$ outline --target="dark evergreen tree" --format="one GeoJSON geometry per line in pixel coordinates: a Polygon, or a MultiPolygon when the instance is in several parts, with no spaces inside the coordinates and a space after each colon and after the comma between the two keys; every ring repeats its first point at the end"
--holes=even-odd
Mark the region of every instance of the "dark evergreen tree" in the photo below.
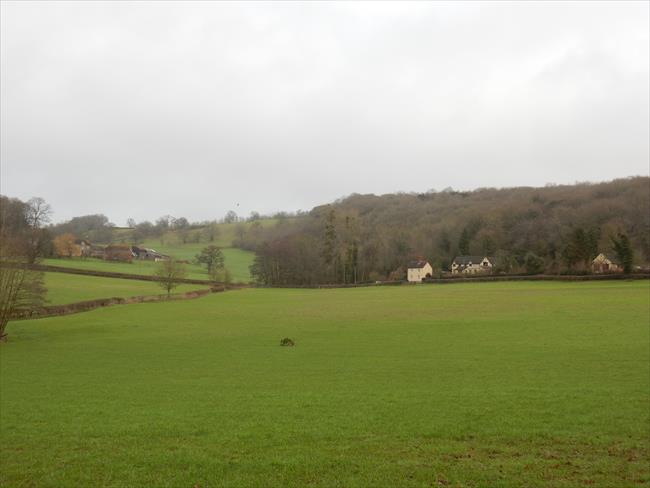
{"type": "Polygon", "coordinates": [[[634,253],[628,236],[624,233],[618,233],[617,236],[612,238],[612,245],[616,254],[622,265],[625,273],[631,273],[633,268],[634,253]]]}
{"type": "Polygon", "coordinates": [[[568,242],[563,251],[563,257],[568,268],[573,269],[578,265],[584,268],[588,267],[590,262],[596,256],[598,243],[598,230],[585,231],[582,227],[577,227],[571,234],[568,242]]]}
{"type": "Polygon", "coordinates": [[[460,236],[458,246],[460,255],[470,255],[470,247],[471,237],[470,232],[466,226],[462,232],[460,236]]]}
{"type": "Polygon", "coordinates": [[[328,274],[331,279],[335,278],[338,261],[338,240],[336,228],[336,214],[334,209],[331,209],[327,214],[324,225],[323,245],[321,255],[328,274]]]}

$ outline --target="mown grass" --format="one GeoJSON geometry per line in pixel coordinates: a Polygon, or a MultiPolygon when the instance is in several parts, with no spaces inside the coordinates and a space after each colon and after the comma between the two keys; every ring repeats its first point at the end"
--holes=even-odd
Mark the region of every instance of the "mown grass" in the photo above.
{"type": "MultiPolygon", "coordinates": [[[[67,304],[100,298],[123,297],[128,297],[146,295],[158,295],[167,293],[156,282],[77,275],[62,273],[46,272],[44,276],[44,283],[47,289],[46,300],[46,305],[52,305],[67,304]]],[[[206,286],[196,285],[180,285],[172,292],[181,293],[206,288],[206,286]]]]}
{"type": "Polygon", "coordinates": [[[329,290],[239,290],[190,301],[122,306],[63,317],[10,323],[9,342],[0,346],[0,387],[1,481],[4,486],[202,486],[305,486],[620,487],[647,486],[649,481],[650,285],[647,281],[595,283],[488,283],[329,290]],[[294,338],[296,348],[279,347],[282,337],[294,338]]]}

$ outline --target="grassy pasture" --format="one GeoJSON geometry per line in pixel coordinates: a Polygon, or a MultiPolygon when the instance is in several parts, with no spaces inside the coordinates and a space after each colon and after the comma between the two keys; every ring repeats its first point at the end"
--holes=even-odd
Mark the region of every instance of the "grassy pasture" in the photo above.
{"type": "Polygon", "coordinates": [[[248,289],[218,294],[191,301],[130,305],[63,317],[10,323],[8,343],[0,345],[0,482],[4,486],[187,486],[292,486],[633,487],[649,485],[650,331],[650,282],[525,283],[519,282],[324,290],[248,289]],[[295,348],[280,348],[279,341],[285,335],[296,340],[295,348]]]}
{"type": "MultiPolygon", "coordinates": [[[[160,238],[148,239],[144,241],[143,245],[147,247],[151,247],[164,252],[163,249],[169,250],[179,248],[179,252],[183,253],[183,248],[190,246],[197,246],[199,249],[207,245],[212,244],[225,248],[231,248],[233,242],[236,238],[236,230],[240,225],[247,230],[252,226],[252,222],[243,222],[239,223],[225,223],[217,224],[218,231],[218,235],[213,242],[209,242],[203,237],[204,229],[200,228],[188,231],[189,240],[192,240],[192,235],[199,234],[201,237],[201,243],[189,243],[183,244],[181,238],[177,231],[171,231],[167,232],[160,238]]],[[[278,219],[263,219],[258,222],[264,227],[269,227],[277,224],[278,219]]]]}
{"type": "MultiPolygon", "coordinates": [[[[131,263],[112,261],[105,261],[100,259],[86,258],[51,258],[42,260],[43,264],[55,266],[89,270],[124,273],[150,276],[154,274],[157,263],[150,261],[143,261],[135,260],[131,263]]],[[[208,279],[207,272],[200,266],[191,264],[186,266],[187,272],[187,278],[200,279],[208,279]]]]}
{"type": "MultiPolygon", "coordinates": [[[[247,283],[251,280],[249,267],[253,262],[255,256],[253,252],[231,247],[236,237],[236,228],[240,225],[247,229],[253,224],[249,222],[233,224],[218,224],[219,235],[214,242],[208,242],[203,235],[204,228],[190,230],[188,234],[188,242],[183,243],[179,232],[173,231],[166,232],[162,237],[147,239],[138,245],[155,249],[160,252],[174,257],[178,259],[192,261],[197,254],[205,247],[212,244],[221,247],[224,255],[225,265],[231,272],[234,282],[247,283]],[[201,236],[201,242],[192,242],[192,236],[197,235],[201,236]]],[[[95,270],[151,275],[155,267],[155,263],[147,261],[135,261],[131,263],[110,262],[94,259],[86,259],[74,258],[72,259],[46,259],[43,263],[58,266],[64,266],[95,270]]],[[[190,263],[187,267],[188,278],[201,279],[208,279],[206,268],[190,263]]],[[[115,242],[131,243],[132,230],[127,228],[113,229],[113,235],[115,242]]],[[[264,219],[259,221],[262,226],[271,226],[277,223],[278,219],[264,219]]]]}
{"type": "MultiPolygon", "coordinates": [[[[222,248],[225,265],[231,272],[235,281],[242,282],[246,282],[250,281],[250,276],[249,267],[254,261],[255,253],[236,248],[222,248]]],[[[178,259],[192,261],[196,255],[200,253],[202,249],[211,244],[204,242],[200,243],[191,243],[181,244],[175,243],[156,247],[146,242],[146,247],[151,247],[165,254],[171,255],[178,259]]],[[[192,271],[202,275],[203,280],[207,278],[207,271],[205,267],[194,265],[188,265],[192,271]]]]}
{"type": "MultiPolygon", "coordinates": [[[[124,297],[165,294],[164,290],[156,283],[152,282],[122,279],[77,275],[62,273],[46,272],[43,277],[47,291],[47,305],[57,305],[101,298],[124,297]]],[[[179,285],[173,293],[182,293],[208,287],[199,285],[179,285]]]]}
{"type": "MultiPolygon", "coordinates": [[[[43,260],[43,264],[65,267],[93,270],[148,275],[152,275],[156,269],[157,263],[150,261],[143,261],[135,260],[131,263],[108,261],[90,258],[52,258],[43,260]]],[[[231,271],[235,282],[246,282],[250,281],[249,267],[254,258],[254,253],[234,248],[223,249],[225,264],[231,271]]],[[[179,259],[191,260],[206,244],[186,244],[171,248],[174,252],[166,248],[154,247],[161,252],[167,253],[179,259]]],[[[186,264],[187,278],[198,279],[208,279],[206,268],[195,264],[186,264]]]]}

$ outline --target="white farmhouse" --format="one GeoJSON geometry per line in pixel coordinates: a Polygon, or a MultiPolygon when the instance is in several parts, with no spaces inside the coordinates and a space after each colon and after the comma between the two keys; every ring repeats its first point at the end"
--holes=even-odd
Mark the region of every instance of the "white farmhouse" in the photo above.
{"type": "Polygon", "coordinates": [[[494,258],[486,256],[456,256],[452,262],[451,269],[452,274],[466,274],[489,273],[491,272],[495,262],[494,258]]]}
{"type": "Polygon", "coordinates": [[[432,267],[427,261],[421,260],[410,262],[408,266],[407,279],[410,282],[421,282],[425,278],[431,278],[433,271],[432,267]]]}

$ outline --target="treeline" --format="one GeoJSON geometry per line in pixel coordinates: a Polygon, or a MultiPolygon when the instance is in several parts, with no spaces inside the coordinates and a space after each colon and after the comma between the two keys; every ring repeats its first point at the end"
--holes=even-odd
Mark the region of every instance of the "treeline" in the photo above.
{"type": "Polygon", "coordinates": [[[166,234],[172,232],[175,240],[182,244],[203,242],[212,243],[221,236],[221,224],[234,224],[236,239],[232,245],[244,248],[249,244],[244,238],[245,234],[249,232],[249,239],[256,235],[256,227],[266,220],[278,220],[287,219],[302,215],[300,212],[295,213],[279,212],[272,215],[261,215],[254,211],[247,217],[238,216],[234,211],[228,211],[223,218],[210,220],[196,221],[191,221],[184,217],[176,217],[169,215],[162,216],[152,222],[148,220],[137,222],[133,219],[128,219],[126,228],[122,227],[116,227],[104,214],[88,215],[75,217],[68,221],[49,226],[48,230],[55,237],[62,234],[71,234],[78,238],[86,239],[94,243],[110,244],[118,242],[138,245],[148,239],[159,239],[164,244],[166,234]]]}
{"type": "MultiPolygon", "coordinates": [[[[269,215],[262,215],[257,212],[251,212],[248,217],[243,217],[231,210],[227,212],[223,218],[210,220],[196,221],[190,222],[186,217],[175,217],[168,215],[161,217],[154,222],[146,221],[137,222],[130,218],[127,223],[128,227],[131,231],[126,237],[129,242],[136,245],[147,239],[158,238],[164,243],[164,236],[169,232],[173,232],[176,240],[183,244],[188,243],[213,242],[221,236],[221,224],[235,224],[234,230],[235,238],[232,243],[233,247],[239,247],[243,249],[249,248],[257,243],[258,229],[262,227],[262,222],[270,220],[276,221],[295,218],[306,214],[299,212],[279,212],[269,215]]],[[[115,235],[111,238],[125,240],[125,234],[115,235]]]]}
{"type": "Polygon", "coordinates": [[[52,223],[52,208],[44,199],[36,197],[27,201],[0,195],[0,229],[8,239],[20,241],[21,252],[26,252],[31,263],[38,257],[49,257],[57,255],[54,243],[58,236],[71,236],[76,240],[83,239],[95,244],[105,244],[119,243],[137,245],[148,239],[159,239],[163,244],[166,236],[171,235],[173,239],[179,243],[212,243],[221,236],[221,224],[233,224],[233,247],[248,248],[255,247],[263,222],[271,220],[275,222],[305,215],[301,212],[278,212],[271,215],[263,215],[252,211],[248,217],[240,216],[232,210],[219,219],[196,221],[191,221],[185,217],[176,217],[169,215],[164,215],[153,221],[146,220],[138,222],[128,218],[127,227],[117,227],[105,214],[93,214],[78,216],[64,222],[52,223]]]}
{"type": "Polygon", "coordinates": [[[589,273],[591,260],[602,251],[616,258],[620,252],[628,263],[645,266],[650,260],[650,178],[634,177],[604,183],[551,186],[540,188],[480,189],[469,192],[446,191],[415,194],[363,195],[355,194],[330,204],[314,208],[309,214],[258,229],[254,239],[246,233],[242,239],[243,247],[255,250],[257,257],[251,271],[256,281],[269,285],[330,283],[351,283],[371,280],[404,279],[408,261],[417,258],[428,259],[437,274],[447,272],[455,255],[495,256],[497,262],[496,273],[589,273]]]}
{"type": "Polygon", "coordinates": [[[40,306],[44,303],[46,291],[42,273],[31,270],[29,266],[48,253],[52,244],[51,234],[46,227],[50,220],[51,210],[48,204],[41,198],[32,198],[27,202],[0,196],[0,341],[6,340],[5,328],[9,320],[17,314],[40,306]]]}
{"type": "Polygon", "coordinates": [[[170,235],[179,242],[215,242],[222,232],[221,223],[235,224],[227,234],[233,236],[232,246],[257,252],[251,272],[257,282],[269,285],[302,285],[404,279],[408,261],[418,258],[426,259],[434,266],[434,274],[446,273],[456,255],[492,256],[496,259],[496,273],[589,273],[591,261],[600,251],[618,259],[629,269],[633,266],[647,267],[650,260],[650,177],[634,177],[596,184],[587,183],[539,188],[481,189],[469,192],[460,192],[449,189],[439,192],[389,194],[380,196],[355,194],[307,212],[262,216],[254,212],[245,219],[230,211],[220,220],[192,222],[183,217],[164,216],[154,221],[130,222],[128,228],[118,228],[104,215],[84,215],[56,225],[51,224],[51,210],[44,200],[36,197],[27,202],[0,196],[0,230],[6,242],[19,243],[20,254],[28,262],[54,254],[53,239],[63,233],[98,243],[122,242],[135,245],[152,238],[166,239],[170,235]]]}

